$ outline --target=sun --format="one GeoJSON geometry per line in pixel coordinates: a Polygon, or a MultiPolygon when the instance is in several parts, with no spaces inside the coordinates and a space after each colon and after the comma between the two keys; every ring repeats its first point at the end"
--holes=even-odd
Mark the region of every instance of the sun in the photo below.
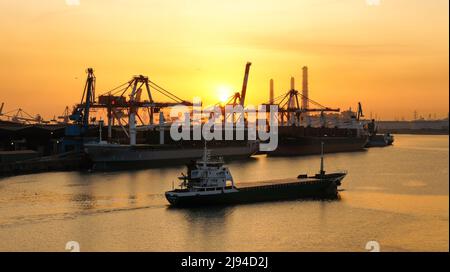
{"type": "Polygon", "coordinates": [[[229,102],[228,101],[232,94],[232,90],[231,87],[222,85],[217,88],[217,91],[216,91],[220,102],[223,103],[229,102]]]}

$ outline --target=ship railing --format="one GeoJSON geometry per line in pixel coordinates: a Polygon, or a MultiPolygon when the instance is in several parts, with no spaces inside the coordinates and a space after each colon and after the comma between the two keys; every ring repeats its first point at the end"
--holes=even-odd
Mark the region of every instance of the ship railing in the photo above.
{"type": "Polygon", "coordinates": [[[222,157],[218,157],[220,158],[215,158],[206,160],[202,160],[204,159],[197,160],[197,164],[224,164],[224,161],[222,157]]]}
{"type": "Polygon", "coordinates": [[[336,172],[342,173],[346,175],[348,174],[348,170],[342,169],[337,169],[336,172]]]}
{"type": "Polygon", "coordinates": [[[225,189],[225,187],[210,186],[204,187],[206,186],[193,186],[192,188],[197,191],[219,191],[225,189]]]}

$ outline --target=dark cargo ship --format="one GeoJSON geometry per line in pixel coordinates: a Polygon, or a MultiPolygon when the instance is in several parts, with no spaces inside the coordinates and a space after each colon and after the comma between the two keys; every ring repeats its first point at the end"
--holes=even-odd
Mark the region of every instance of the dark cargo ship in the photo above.
{"type": "MultiPolygon", "coordinates": [[[[201,143],[189,142],[181,142],[177,144],[157,145],[125,145],[102,143],[95,143],[85,144],[85,151],[89,156],[93,164],[92,167],[95,170],[111,170],[133,168],[147,168],[186,163],[202,156],[203,150],[201,143]]],[[[218,141],[211,145],[212,155],[224,157],[231,159],[241,159],[250,157],[258,151],[259,145],[259,141],[242,141],[222,142],[218,141]]]]}
{"type": "Polygon", "coordinates": [[[357,129],[341,128],[323,128],[311,127],[279,126],[279,141],[277,149],[267,154],[271,156],[291,156],[312,155],[321,154],[321,143],[323,142],[325,145],[324,153],[348,152],[364,150],[368,140],[368,136],[364,134],[359,133],[357,129]]]}
{"type": "Polygon", "coordinates": [[[182,180],[181,188],[164,193],[167,199],[171,205],[179,207],[235,204],[268,201],[291,200],[304,198],[323,199],[334,199],[338,197],[338,188],[347,173],[343,172],[326,174],[323,168],[323,156],[321,163],[321,169],[319,173],[313,176],[300,175],[296,178],[276,181],[264,182],[257,186],[237,187],[228,168],[224,166],[223,160],[211,160],[205,149],[203,159],[189,165],[187,175],[183,175],[178,179],[182,180]]]}

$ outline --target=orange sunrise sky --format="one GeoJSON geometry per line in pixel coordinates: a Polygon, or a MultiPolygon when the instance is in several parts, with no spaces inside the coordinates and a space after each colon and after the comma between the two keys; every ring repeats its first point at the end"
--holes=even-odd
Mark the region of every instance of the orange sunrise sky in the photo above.
{"type": "Polygon", "coordinates": [[[97,95],[129,80],[133,75],[141,74],[190,102],[194,96],[200,96],[209,103],[217,102],[226,90],[240,91],[245,63],[251,61],[247,103],[256,104],[268,101],[270,77],[275,80],[276,96],[288,91],[290,77],[295,75],[297,88],[301,89],[301,66],[308,65],[310,73],[310,97],[324,105],[346,109],[361,101],[367,117],[370,112],[382,119],[412,119],[414,110],[425,117],[431,114],[446,118],[449,110],[449,0],[381,0],[378,6],[376,0],[230,0],[224,1],[202,0],[80,0],[78,5],[67,5],[77,0],[0,0],[0,102],[5,102],[5,111],[20,107],[33,114],[39,113],[48,119],[61,114],[66,105],[72,106],[80,100],[84,84],[86,67],[94,67],[97,80],[97,95]]]}

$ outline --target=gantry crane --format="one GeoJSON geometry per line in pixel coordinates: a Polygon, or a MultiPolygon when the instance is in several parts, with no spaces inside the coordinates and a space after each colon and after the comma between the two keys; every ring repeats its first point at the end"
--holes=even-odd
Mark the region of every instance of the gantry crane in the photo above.
{"type": "Polygon", "coordinates": [[[0,107],[0,116],[4,116],[5,117],[10,121],[15,123],[26,124],[46,124],[50,122],[44,120],[41,115],[37,114],[34,116],[28,113],[24,110],[20,108],[8,111],[8,112],[3,113],[4,102],[0,107]]]}
{"type": "Polygon", "coordinates": [[[265,105],[278,105],[279,117],[281,124],[294,125],[299,125],[302,119],[302,114],[310,112],[320,112],[321,116],[323,116],[325,112],[340,112],[340,108],[331,108],[324,106],[308,97],[306,97],[297,90],[295,88],[294,81],[292,77],[291,82],[291,89],[287,92],[275,98],[271,99],[270,103],[265,103],[265,105]],[[308,101],[309,103],[303,103],[306,104],[312,103],[318,108],[304,108],[300,103],[299,96],[302,101],[308,101]]]}
{"type": "Polygon", "coordinates": [[[111,128],[116,120],[130,139],[130,144],[135,144],[136,128],[136,123],[143,125],[154,125],[154,114],[159,113],[164,108],[179,105],[192,106],[192,103],[184,100],[173,94],[152,81],[147,76],[139,75],[132,78],[132,79],[105,93],[99,96],[97,102],[91,106],[94,108],[103,108],[107,109],[108,123],[108,138],[111,139],[111,128]],[[171,100],[171,102],[155,102],[152,90],[161,94],[165,97],[171,100]],[[149,117],[149,122],[145,124],[139,110],[145,110],[149,117]],[[143,99],[143,92],[147,93],[147,99],[143,99]],[[128,123],[128,132],[126,129],[124,123],[128,123]],[[122,120],[128,116],[127,121],[122,120]]]}
{"type": "Polygon", "coordinates": [[[95,84],[96,80],[92,67],[86,70],[88,74],[81,102],[75,106],[74,110],[69,119],[75,122],[67,132],[66,130],[66,135],[73,136],[81,136],[86,133],[89,125],[89,111],[96,109],[106,109],[108,121],[108,139],[112,138],[112,126],[117,122],[122,128],[124,132],[130,139],[130,144],[136,144],[136,124],[147,125],[154,125],[154,114],[160,112],[163,108],[178,105],[192,106],[192,103],[186,101],[178,97],[152,81],[147,76],[141,75],[135,76],[130,80],[96,97],[95,94],[95,84]],[[172,101],[170,102],[156,102],[151,91],[156,91],[172,101]],[[145,110],[149,116],[149,123],[144,123],[140,110],[145,110]],[[143,98],[143,93],[147,94],[147,98],[143,98]]]}

